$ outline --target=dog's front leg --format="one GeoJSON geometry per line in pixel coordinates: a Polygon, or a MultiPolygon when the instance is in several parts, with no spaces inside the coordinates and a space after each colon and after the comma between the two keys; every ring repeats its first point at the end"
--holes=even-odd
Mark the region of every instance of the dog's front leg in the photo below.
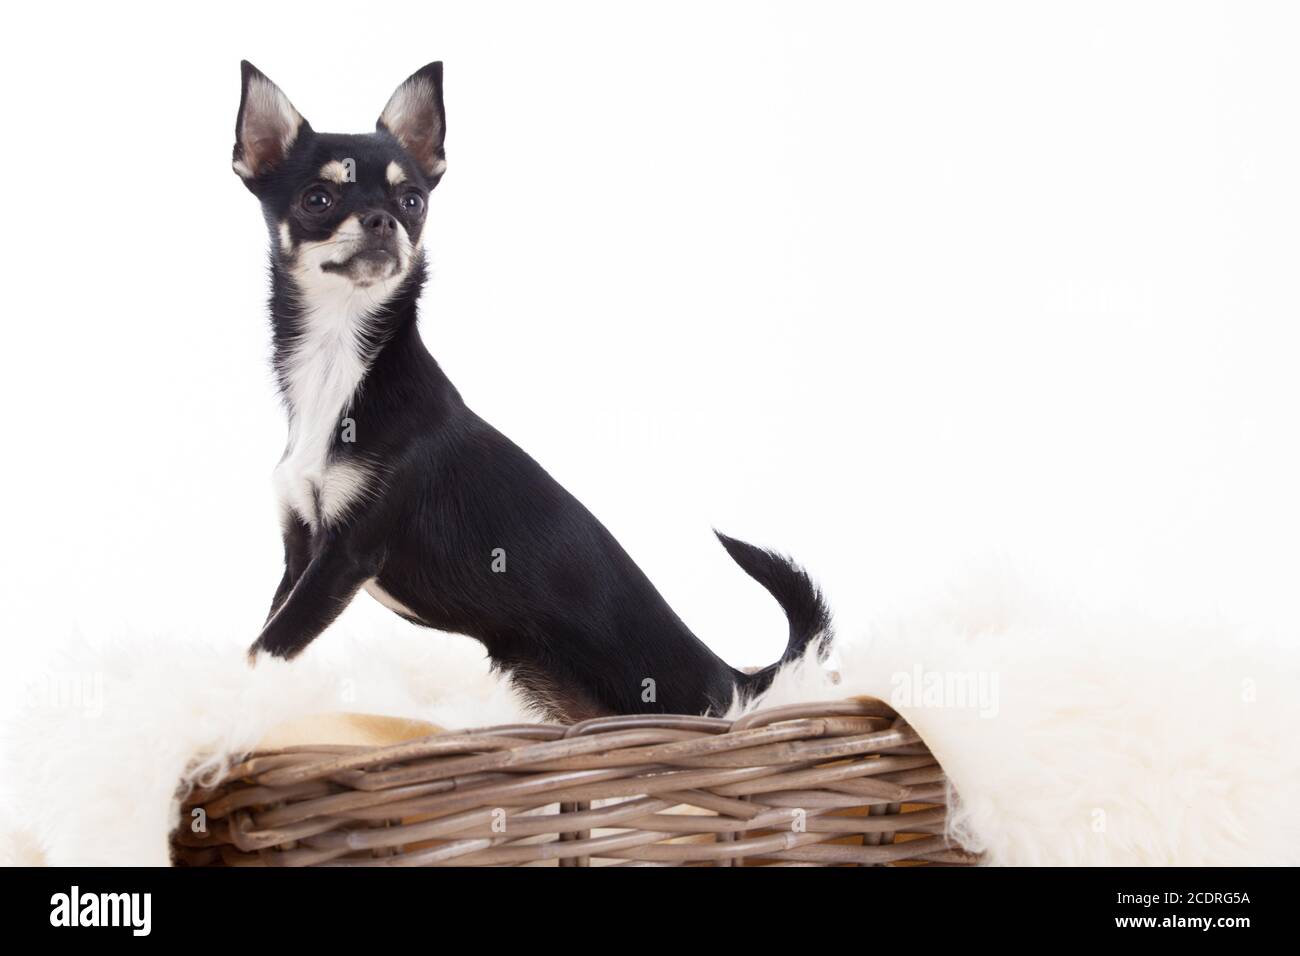
{"type": "Polygon", "coordinates": [[[259,651],[265,651],[273,656],[290,659],[297,655],[331,623],[350,602],[365,581],[376,573],[370,563],[357,558],[345,539],[334,533],[322,532],[313,543],[313,553],[307,565],[249,650],[249,663],[255,663],[259,651]]]}
{"type": "Polygon", "coordinates": [[[304,521],[293,511],[289,511],[284,522],[283,540],[285,569],[281,580],[276,590],[265,622],[269,622],[280,608],[306,569],[311,559],[311,531],[304,521]]]}

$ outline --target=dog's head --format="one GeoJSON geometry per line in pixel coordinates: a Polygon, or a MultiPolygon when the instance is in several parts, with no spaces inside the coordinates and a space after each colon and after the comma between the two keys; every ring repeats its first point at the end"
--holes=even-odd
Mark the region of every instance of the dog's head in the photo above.
{"type": "Polygon", "coordinates": [[[393,294],[421,259],[421,240],[429,194],[445,171],[442,63],[427,64],[398,87],[383,110],[373,133],[359,135],[317,134],[280,89],[250,63],[244,62],[232,167],[261,202],[271,236],[275,266],[293,279],[304,298],[348,296],[358,292],[377,305],[393,294]]]}

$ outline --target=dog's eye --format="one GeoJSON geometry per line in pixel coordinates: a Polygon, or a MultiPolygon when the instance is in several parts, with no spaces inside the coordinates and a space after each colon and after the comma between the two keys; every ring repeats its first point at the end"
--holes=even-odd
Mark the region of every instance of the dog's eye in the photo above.
{"type": "Polygon", "coordinates": [[[406,212],[417,215],[423,210],[424,202],[421,196],[416,193],[409,193],[401,197],[399,201],[401,208],[406,212]]]}
{"type": "Polygon", "coordinates": [[[301,201],[302,207],[309,212],[316,213],[323,212],[331,207],[333,199],[327,190],[320,188],[315,188],[304,194],[301,201]]]}

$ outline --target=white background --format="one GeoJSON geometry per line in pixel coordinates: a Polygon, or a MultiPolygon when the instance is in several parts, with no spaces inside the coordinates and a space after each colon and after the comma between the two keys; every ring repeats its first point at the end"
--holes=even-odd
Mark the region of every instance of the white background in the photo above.
{"type": "MultiPolygon", "coordinates": [[[[1300,247],[1300,35],[1284,7],[1189,4],[414,4],[388,3],[24,7],[9,11],[0,66],[4,93],[3,500],[3,639],[14,676],[70,635],[216,635],[241,651],[255,636],[281,569],[270,478],[285,432],[269,371],[264,226],[255,201],[229,169],[241,57],[272,76],[319,131],[368,131],[396,83],[432,58],[445,60],[449,172],[433,197],[427,233],[435,276],[424,298],[423,337],[472,407],[530,452],[605,522],[698,634],[735,665],[770,662],[785,643],[780,612],[711,539],[710,526],[794,554],[824,583],[844,631],[946,584],[967,565],[1004,561],[1098,601],[1134,600],[1157,614],[1217,614],[1287,630],[1300,568],[1296,265],[1300,247]]],[[[404,625],[362,596],[338,626],[384,631],[404,625]]]]}

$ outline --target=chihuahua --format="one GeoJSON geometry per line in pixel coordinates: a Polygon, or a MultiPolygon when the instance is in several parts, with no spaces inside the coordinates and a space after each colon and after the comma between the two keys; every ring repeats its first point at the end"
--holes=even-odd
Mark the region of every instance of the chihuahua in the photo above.
{"type": "Polygon", "coordinates": [[[780,665],[802,655],[814,641],[823,653],[830,638],[830,616],[819,590],[805,572],[778,554],[717,534],[732,558],[778,600],[789,621],[789,640],[781,661],[750,674],[731,668],[696,638],[605,527],[526,453],[469,409],[417,332],[417,304],[425,278],[424,238],[430,194],[446,172],[442,63],[428,64],[396,88],[371,134],[318,134],[266,75],[244,61],[232,166],[261,204],[271,245],[273,367],[288,414],[288,444],[274,475],[282,527],[285,567],[265,624],[248,654],[293,658],[321,633],[362,589],[411,623],[474,637],[540,711],[562,722],[638,712],[715,713],[766,688],[780,665]]]}

